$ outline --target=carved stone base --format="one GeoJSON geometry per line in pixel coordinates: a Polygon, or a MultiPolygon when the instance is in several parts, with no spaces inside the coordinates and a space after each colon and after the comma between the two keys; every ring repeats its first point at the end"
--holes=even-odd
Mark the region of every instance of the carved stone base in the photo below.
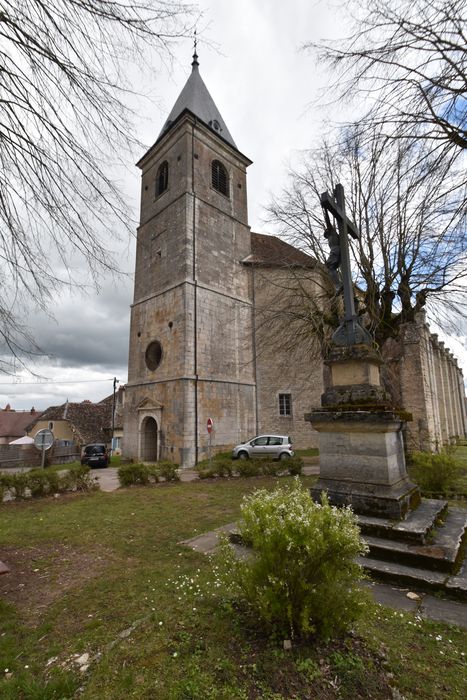
{"type": "Polygon", "coordinates": [[[350,505],[356,513],[363,515],[387,518],[393,520],[400,520],[420,504],[420,493],[418,487],[407,479],[389,487],[380,487],[367,484],[350,483],[344,481],[340,482],[330,479],[320,478],[316,484],[311,490],[312,499],[320,503],[322,491],[325,491],[331,504],[338,506],[350,505]]]}
{"type": "Polygon", "coordinates": [[[356,512],[363,515],[381,516],[393,519],[401,519],[420,502],[420,490],[408,477],[405,462],[402,435],[403,422],[391,411],[357,411],[316,411],[305,417],[319,433],[320,455],[320,478],[312,490],[313,499],[320,500],[322,490],[326,491],[331,503],[335,505],[351,505],[356,512]]]}

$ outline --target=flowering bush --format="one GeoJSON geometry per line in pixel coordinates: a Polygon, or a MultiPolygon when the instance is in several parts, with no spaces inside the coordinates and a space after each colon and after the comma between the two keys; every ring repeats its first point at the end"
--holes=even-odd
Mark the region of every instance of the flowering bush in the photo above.
{"type": "Polygon", "coordinates": [[[321,504],[315,504],[297,477],[292,484],[272,491],[259,490],[244,498],[241,508],[240,536],[252,549],[252,557],[239,559],[226,538],[221,545],[220,560],[225,582],[233,596],[246,602],[269,629],[285,637],[305,637],[315,633],[327,637],[344,630],[362,613],[366,596],[357,584],[363,575],[361,567],[355,563],[356,556],[366,552],[366,546],[361,539],[356,517],[350,508],[338,509],[329,505],[324,495],[321,504]]]}

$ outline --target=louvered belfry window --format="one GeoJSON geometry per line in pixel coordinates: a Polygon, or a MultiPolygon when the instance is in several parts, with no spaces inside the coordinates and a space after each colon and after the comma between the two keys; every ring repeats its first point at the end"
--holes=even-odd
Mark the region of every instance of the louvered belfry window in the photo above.
{"type": "Polygon", "coordinates": [[[162,194],[168,187],[168,162],[164,161],[159,167],[157,171],[156,178],[156,197],[162,194]]]}
{"type": "Polygon", "coordinates": [[[212,187],[219,192],[228,197],[229,195],[229,180],[228,173],[224,165],[218,160],[214,160],[211,165],[212,173],[212,187]]]}

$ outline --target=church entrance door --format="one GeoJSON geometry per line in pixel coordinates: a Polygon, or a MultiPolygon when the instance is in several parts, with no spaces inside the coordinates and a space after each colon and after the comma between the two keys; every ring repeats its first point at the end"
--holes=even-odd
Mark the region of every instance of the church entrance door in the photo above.
{"type": "Polygon", "coordinates": [[[158,458],[158,425],[156,420],[152,417],[145,417],[142,423],[140,435],[141,440],[140,451],[140,459],[144,462],[156,462],[158,458]]]}

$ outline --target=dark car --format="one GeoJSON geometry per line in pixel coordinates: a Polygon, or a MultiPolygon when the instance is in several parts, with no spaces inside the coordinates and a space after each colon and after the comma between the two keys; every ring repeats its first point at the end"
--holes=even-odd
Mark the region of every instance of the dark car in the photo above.
{"type": "Polygon", "coordinates": [[[94,443],[85,446],[82,450],[81,457],[81,465],[87,464],[90,467],[107,467],[110,461],[110,456],[105,444],[101,443],[94,443]]]}

